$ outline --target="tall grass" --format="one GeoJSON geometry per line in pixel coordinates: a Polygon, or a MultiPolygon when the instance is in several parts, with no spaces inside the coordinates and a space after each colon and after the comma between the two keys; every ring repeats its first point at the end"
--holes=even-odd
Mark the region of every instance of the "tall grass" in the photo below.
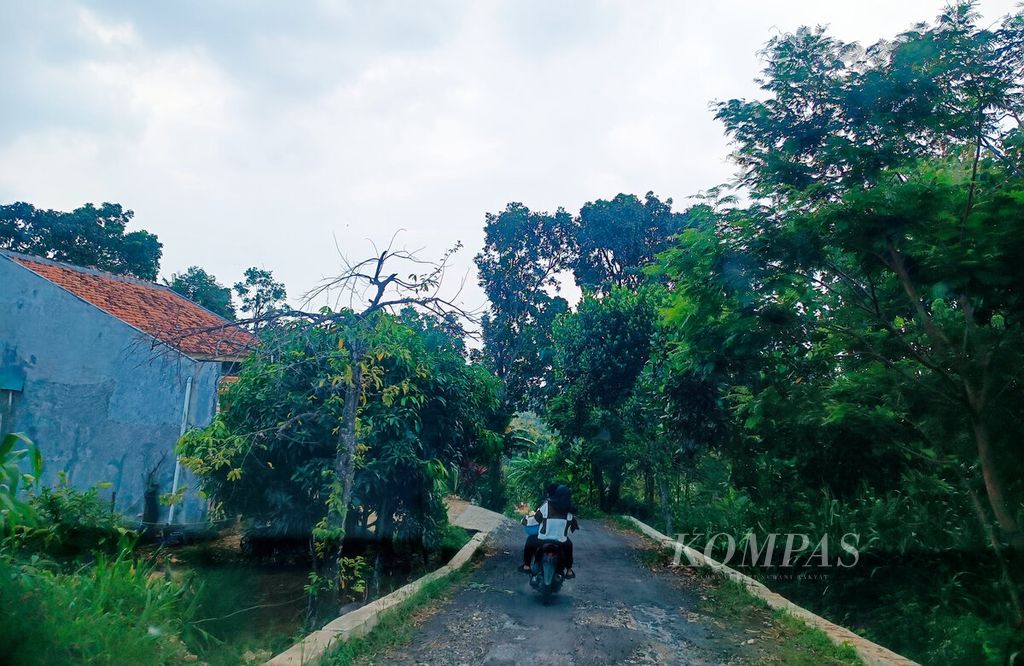
{"type": "Polygon", "coordinates": [[[184,599],[184,588],[134,560],[127,549],[115,556],[98,554],[97,559],[72,571],[65,571],[36,557],[21,562],[6,554],[0,558],[0,663],[15,665],[21,664],[58,665],[85,663],[106,665],[179,664],[190,657],[180,637],[185,631],[190,610],[184,599]]]}

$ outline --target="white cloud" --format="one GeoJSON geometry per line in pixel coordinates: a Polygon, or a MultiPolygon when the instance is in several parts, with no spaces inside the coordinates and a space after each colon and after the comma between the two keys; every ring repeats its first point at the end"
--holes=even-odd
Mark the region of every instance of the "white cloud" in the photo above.
{"type": "Polygon", "coordinates": [[[95,13],[84,7],[78,9],[78,33],[105,46],[131,46],[137,43],[138,37],[131,21],[106,22],[101,20],[95,13]]]}
{"type": "MultiPolygon", "coordinates": [[[[771,35],[806,24],[827,23],[841,38],[868,41],[894,35],[915,21],[935,16],[943,0],[831,2],[813,0],[693,2],[443,2],[431,4],[326,2],[268,4],[223,2],[122,4],[57,2],[11,3],[0,29],[0,73],[18,102],[0,109],[0,201],[25,200],[47,207],[70,208],[87,201],[117,201],[137,211],[137,224],[158,234],[165,244],[164,271],[169,274],[195,262],[231,284],[249,264],[269,267],[296,296],[338,265],[332,235],[354,256],[366,251],[365,237],[381,240],[404,227],[406,242],[436,256],[459,239],[466,243],[457,272],[470,271],[481,242],[483,215],[515,200],[540,209],[576,208],[589,199],[653,190],[685,206],[685,198],[730,176],[727,144],[707,105],[714,99],[758,94],[753,80],[761,66],[755,53],[771,35]]],[[[981,0],[989,20],[1013,8],[1013,0],[981,0]]],[[[466,290],[470,306],[484,301],[476,287],[466,290]]]]}

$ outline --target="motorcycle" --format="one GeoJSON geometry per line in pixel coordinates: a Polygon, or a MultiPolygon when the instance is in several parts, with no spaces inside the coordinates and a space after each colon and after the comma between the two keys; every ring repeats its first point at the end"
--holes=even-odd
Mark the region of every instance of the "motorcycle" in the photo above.
{"type": "Polygon", "coordinates": [[[565,579],[560,560],[561,552],[561,544],[553,541],[544,541],[538,549],[532,564],[530,585],[540,593],[544,602],[548,603],[553,595],[559,591],[565,579]]]}

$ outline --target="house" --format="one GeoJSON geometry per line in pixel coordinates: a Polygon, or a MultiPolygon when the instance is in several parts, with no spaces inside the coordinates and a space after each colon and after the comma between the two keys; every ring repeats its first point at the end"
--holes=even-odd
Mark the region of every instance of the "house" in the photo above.
{"type": "Polygon", "coordinates": [[[159,523],[196,524],[205,518],[206,503],[197,493],[195,480],[179,464],[174,453],[175,443],[186,429],[208,425],[216,413],[218,388],[225,376],[232,374],[254,341],[252,336],[173,291],[159,284],[0,250],[0,434],[23,431],[40,447],[45,463],[44,484],[54,484],[62,471],[72,486],[84,489],[102,482],[113,507],[126,516],[159,523]],[[184,499],[170,507],[155,501],[158,496],[178,492],[184,499]]]}

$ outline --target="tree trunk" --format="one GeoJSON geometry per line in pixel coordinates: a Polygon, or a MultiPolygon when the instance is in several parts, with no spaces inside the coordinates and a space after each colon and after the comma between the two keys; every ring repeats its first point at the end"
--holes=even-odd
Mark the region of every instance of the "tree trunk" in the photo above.
{"type": "Polygon", "coordinates": [[[977,517],[989,541],[1000,567],[1003,582],[1008,594],[1009,599],[1016,615],[1018,626],[1024,628],[1024,606],[1022,606],[1020,595],[1009,566],[1002,552],[1001,547],[994,530],[984,510],[975,490],[968,481],[966,485],[977,517]]]}
{"type": "Polygon", "coordinates": [[[599,508],[603,511],[607,511],[607,501],[604,484],[603,471],[596,464],[592,464],[592,469],[593,485],[596,490],[599,508]]]}
{"type": "Polygon", "coordinates": [[[653,510],[654,504],[654,487],[655,483],[654,478],[654,471],[649,467],[644,470],[644,502],[648,510],[653,510]]]}
{"type": "Polygon", "coordinates": [[[382,563],[381,553],[378,551],[375,557],[373,570],[372,583],[371,585],[367,587],[366,593],[364,596],[364,601],[368,598],[372,588],[374,598],[380,598],[382,563]]]}
{"type": "Polygon", "coordinates": [[[608,506],[605,510],[610,511],[614,510],[619,504],[621,496],[622,476],[621,471],[612,471],[606,499],[608,506]]]}
{"type": "Polygon", "coordinates": [[[665,480],[664,475],[660,475],[658,481],[658,487],[660,504],[662,511],[665,529],[665,534],[671,538],[674,534],[674,527],[669,497],[667,481],[665,480]]]}
{"type": "Polygon", "coordinates": [[[336,541],[324,556],[321,574],[330,587],[318,595],[321,599],[317,605],[321,614],[330,610],[331,605],[337,607],[340,590],[340,562],[343,556],[345,529],[348,506],[351,498],[354,475],[354,460],[356,448],[356,420],[361,391],[362,376],[361,363],[363,356],[362,346],[355,341],[351,346],[350,359],[352,370],[352,380],[345,387],[342,421],[339,429],[334,466],[335,484],[328,505],[327,526],[336,541]]]}
{"type": "Polygon", "coordinates": [[[998,465],[992,448],[987,425],[980,415],[974,414],[972,418],[973,433],[981,465],[983,479],[988,499],[997,523],[1012,548],[1016,551],[1020,552],[1024,551],[1024,533],[1021,529],[1012,510],[1007,506],[1004,485],[998,474],[998,465]]]}
{"type": "Polygon", "coordinates": [[[391,522],[392,512],[390,500],[386,499],[381,503],[380,511],[375,522],[375,542],[381,543],[390,538],[391,530],[391,522]]]}

